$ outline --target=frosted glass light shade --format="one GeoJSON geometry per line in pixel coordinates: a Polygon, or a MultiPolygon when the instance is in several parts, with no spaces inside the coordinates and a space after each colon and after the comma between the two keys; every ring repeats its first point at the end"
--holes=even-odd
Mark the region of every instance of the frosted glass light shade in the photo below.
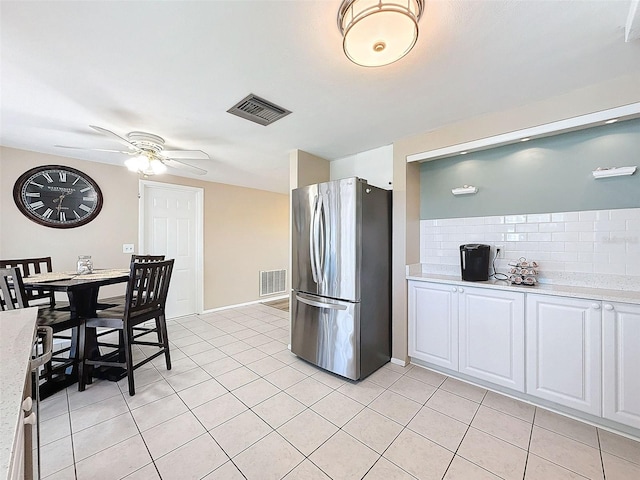
{"type": "Polygon", "coordinates": [[[156,158],[150,158],[145,155],[138,155],[140,156],[133,157],[125,161],[125,166],[131,171],[139,173],[148,176],[166,172],[167,168],[162,161],[156,158]]]}
{"type": "Polygon", "coordinates": [[[418,23],[423,11],[423,0],[344,0],[338,14],[338,25],[343,36],[343,50],[350,60],[359,65],[371,67],[387,65],[396,61],[405,56],[414,46],[418,37],[418,23]]]}

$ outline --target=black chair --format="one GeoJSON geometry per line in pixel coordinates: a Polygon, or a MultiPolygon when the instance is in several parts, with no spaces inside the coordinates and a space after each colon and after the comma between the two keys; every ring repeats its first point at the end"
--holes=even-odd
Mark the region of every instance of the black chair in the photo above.
{"type": "MultiPolygon", "coordinates": [[[[3,295],[12,295],[13,306],[7,306],[5,298],[1,302],[4,308],[10,308],[34,306],[39,306],[37,323],[39,327],[52,327],[55,340],[72,341],[71,335],[68,331],[79,326],[80,320],[72,318],[68,307],[56,308],[55,303],[54,292],[46,289],[26,290],[21,277],[41,273],[51,272],[51,257],[39,258],[0,260],[0,265],[6,265],[10,268],[2,267],[4,283],[10,278],[10,286],[3,286],[3,295]],[[10,290],[11,294],[5,292],[4,287],[10,290]],[[43,304],[41,300],[45,300],[48,302],[43,304]],[[20,302],[15,299],[22,297],[20,302]]],[[[71,350],[71,346],[65,346],[53,352],[51,360],[44,364],[40,379],[52,380],[54,375],[63,371],[77,363],[77,358],[65,354],[71,350]]]]}
{"type": "MultiPolygon", "coordinates": [[[[120,306],[124,306],[125,299],[125,295],[116,296],[100,299],[97,306],[97,310],[101,310],[115,307],[120,306]]],[[[148,262],[163,261],[166,257],[163,255],[132,255],[130,262],[130,268],[136,262],[142,263],[143,262],[148,262]]],[[[103,332],[101,335],[111,333],[111,331],[107,332],[103,332]]]]}
{"type": "MultiPolygon", "coordinates": [[[[51,257],[43,257],[41,258],[14,259],[0,260],[0,268],[8,268],[19,267],[23,278],[35,274],[52,272],[52,262],[51,257]]],[[[53,290],[40,289],[35,290],[26,291],[27,299],[31,306],[37,306],[39,300],[45,300],[49,302],[50,307],[54,307],[56,302],[53,290]]]]}
{"type": "Polygon", "coordinates": [[[124,305],[100,311],[96,317],[85,319],[80,328],[79,391],[83,391],[88,381],[93,374],[90,367],[95,366],[125,368],[128,379],[129,395],[135,395],[134,370],[164,353],[167,370],[171,370],[171,365],[165,314],[165,306],[174,260],[167,261],[133,262],[131,266],[124,305]],[[118,349],[116,352],[96,358],[88,358],[91,354],[87,340],[87,329],[104,328],[121,330],[121,341],[119,345],[107,345],[118,349]],[[133,363],[132,345],[143,345],[159,347],[158,351],[136,364],[133,363]],[[137,340],[141,337],[155,332],[159,338],[157,342],[137,340]],[[155,327],[144,327],[143,323],[154,320],[155,327]]]}
{"type": "Polygon", "coordinates": [[[0,310],[11,310],[19,308],[24,308],[28,307],[28,304],[20,270],[17,266],[12,268],[0,268],[0,310]]]}
{"type": "MultiPolygon", "coordinates": [[[[25,290],[20,267],[0,268],[0,310],[11,310],[17,308],[29,308],[29,292],[25,290]]],[[[55,338],[60,338],[54,334],[79,326],[79,319],[71,319],[70,313],[58,311],[48,305],[39,306],[37,323],[39,330],[43,327],[50,327],[53,334],[51,341],[55,338]]],[[[70,346],[53,352],[47,358],[43,366],[43,371],[40,376],[40,380],[45,378],[50,381],[55,373],[77,364],[77,358],[62,357],[58,355],[70,350],[70,346]]]]}

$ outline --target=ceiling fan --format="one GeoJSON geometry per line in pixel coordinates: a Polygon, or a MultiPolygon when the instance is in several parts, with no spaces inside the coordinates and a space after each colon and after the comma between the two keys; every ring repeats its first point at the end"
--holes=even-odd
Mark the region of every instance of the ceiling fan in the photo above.
{"type": "Polygon", "coordinates": [[[55,147],[82,150],[90,150],[125,154],[132,157],[124,162],[129,169],[147,176],[162,173],[169,167],[179,169],[200,175],[205,175],[208,171],[183,162],[182,160],[206,160],[210,159],[208,154],[200,150],[164,150],[165,141],[162,137],[149,133],[134,131],[126,134],[126,138],[102,127],[89,125],[95,130],[126,146],[128,150],[118,150],[74,147],[59,145],[55,147]]]}

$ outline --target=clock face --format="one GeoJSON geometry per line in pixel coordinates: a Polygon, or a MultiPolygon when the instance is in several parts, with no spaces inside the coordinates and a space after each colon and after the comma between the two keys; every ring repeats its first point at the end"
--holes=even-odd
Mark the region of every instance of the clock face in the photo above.
{"type": "Polygon", "coordinates": [[[71,228],[83,225],[94,219],[102,209],[102,194],[97,184],[87,175],[70,167],[55,165],[47,165],[34,168],[26,172],[16,181],[13,192],[15,203],[23,214],[36,223],[55,228],[71,228]]]}

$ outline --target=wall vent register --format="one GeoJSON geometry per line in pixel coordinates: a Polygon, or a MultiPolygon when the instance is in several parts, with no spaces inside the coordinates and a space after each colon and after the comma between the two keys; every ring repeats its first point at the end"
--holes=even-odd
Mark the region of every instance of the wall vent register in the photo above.
{"type": "Polygon", "coordinates": [[[280,293],[285,293],[286,289],[286,270],[274,270],[270,271],[260,271],[260,296],[270,295],[280,293]]]}

